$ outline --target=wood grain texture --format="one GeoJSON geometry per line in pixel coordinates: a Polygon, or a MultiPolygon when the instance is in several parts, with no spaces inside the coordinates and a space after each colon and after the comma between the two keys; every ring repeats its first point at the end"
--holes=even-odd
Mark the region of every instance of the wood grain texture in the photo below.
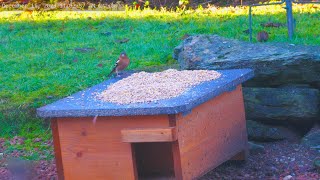
{"type": "Polygon", "coordinates": [[[247,149],[247,139],[244,108],[241,85],[239,86],[233,91],[227,92],[193,109],[191,113],[185,116],[179,114],[178,116],[176,129],[177,133],[181,159],[182,178],[186,180],[197,178],[231,158],[238,153],[247,149]]]}
{"type": "Polygon", "coordinates": [[[168,118],[164,115],[162,116],[143,116],[121,117],[98,117],[95,125],[92,121],[94,117],[78,118],[59,118],[58,123],[60,142],[62,162],[64,169],[64,178],[67,180],[84,180],[91,179],[100,180],[127,179],[125,180],[137,179],[134,158],[132,155],[131,143],[124,143],[121,139],[121,130],[125,128],[156,128],[169,127],[168,118]]]}
{"type": "Polygon", "coordinates": [[[139,172],[146,175],[157,173],[171,176],[174,174],[176,180],[183,180],[195,179],[233,157],[236,159],[244,159],[247,152],[247,139],[243,99],[241,86],[239,86],[233,91],[227,92],[193,109],[191,113],[184,116],[182,114],[174,115],[139,116],[113,117],[98,117],[94,124],[93,117],[73,118],[59,118],[52,123],[52,127],[55,144],[55,151],[57,159],[57,166],[58,172],[65,180],[100,179],[116,180],[119,179],[138,179],[139,172]]]}
{"type": "MultiPolygon", "coordinates": [[[[182,180],[182,170],[181,163],[180,152],[179,145],[178,141],[174,141],[176,142],[172,142],[172,154],[173,158],[174,172],[175,180],[182,180]]],[[[169,114],[168,117],[169,121],[169,125],[172,127],[176,127],[177,121],[177,115],[175,114],[169,114]]],[[[176,132],[176,137],[177,135],[177,130],[176,132]]]]}
{"type": "Polygon", "coordinates": [[[58,119],[55,118],[51,119],[51,127],[53,139],[54,146],[54,150],[55,156],[56,164],[58,179],[60,180],[64,180],[64,173],[62,161],[61,150],[59,134],[59,132],[57,120],[58,119]]]}
{"type": "Polygon", "coordinates": [[[174,127],[168,127],[166,128],[134,128],[128,129],[128,128],[121,130],[122,138],[122,142],[128,142],[132,143],[143,142],[171,142],[177,140],[176,136],[175,129],[174,127]]]}
{"type": "Polygon", "coordinates": [[[138,172],[136,160],[136,154],[134,146],[134,144],[130,144],[131,146],[131,152],[133,164],[134,176],[134,180],[138,180],[138,172]]]}

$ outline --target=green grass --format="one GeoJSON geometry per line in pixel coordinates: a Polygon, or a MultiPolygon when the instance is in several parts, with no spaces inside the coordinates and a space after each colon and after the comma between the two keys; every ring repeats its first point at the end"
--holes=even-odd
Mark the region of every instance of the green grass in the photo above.
{"type": "MultiPolygon", "coordinates": [[[[248,41],[248,35],[242,32],[248,28],[248,8],[219,8],[211,7],[207,9],[198,9],[193,11],[177,12],[164,10],[158,11],[151,10],[137,11],[129,10],[118,12],[95,11],[79,12],[58,11],[44,12],[0,12],[0,137],[11,137],[17,135],[27,137],[27,141],[40,136],[45,140],[50,139],[50,132],[48,126],[48,122],[36,117],[35,112],[36,108],[101,82],[107,79],[107,75],[121,51],[125,50],[132,61],[129,68],[142,70],[154,67],[168,66],[177,63],[172,58],[173,48],[178,45],[185,34],[217,34],[225,37],[248,41]],[[87,48],[96,48],[96,51],[84,53],[74,51],[74,48],[87,48]],[[129,42],[120,44],[115,41],[129,37],[129,42]],[[111,32],[111,36],[103,36],[102,32],[111,32]],[[101,63],[102,67],[97,65],[101,63]]],[[[295,5],[294,10],[297,27],[295,37],[290,43],[313,45],[320,45],[320,37],[319,32],[320,6],[304,5],[295,5]]],[[[285,10],[280,6],[271,6],[269,7],[256,7],[253,12],[254,34],[261,30],[267,30],[270,34],[270,42],[288,42],[286,27],[276,28],[264,28],[259,24],[269,21],[286,23],[285,10]]],[[[21,147],[15,146],[13,148],[30,151],[37,145],[30,142],[21,147]]],[[[38,159],[33,154],[30,158],[38,159]]]]}

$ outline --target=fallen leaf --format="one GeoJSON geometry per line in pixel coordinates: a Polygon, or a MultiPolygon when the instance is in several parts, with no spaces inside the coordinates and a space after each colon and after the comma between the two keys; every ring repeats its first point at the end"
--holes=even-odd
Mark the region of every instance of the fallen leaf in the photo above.
{"type": "Polygon", "coordinates": [[[13,31],[15,28],[16,27],[12,24],[10,24],[9,29],[9,31],[13,31]]]}
{"type": "Polygon", "coordinates": [[[125,38],[121,39],[116,40],[116,43],[121,43],[119,44],[126,43],[131,39],[125,38]]]}
{"type": "Polygon", "coordinates": [[[30,15],[33,13],[33,10],[28,10],[28,9],[23,12],[26,13],[30,15]]]}
{"type": "Polygon", "coordinates": [[[181,40],[183,40],[191,36],[189,34],[185,34],[185,35],[181,37],[181,40]]]}
{"type": "Polygon", "coordinates": [[[84,53],[91,52],[97,50],[95,48],[91,48],[88,47],[84,48],[77,48],[73,49],[77,52],[81,52],[84,53]]]}
{"type": "Polygon", "coordinates": [[[62,49],[57,49],[56,52],[58,54],[64,54],[66,52],[62,49]]]}
{"type": "Polygon", "coordinates": [[[264,27],[274,27],[278,28],[286,25],[283,25],[285,24],[272,22],[268,22],[266,23],[261,23],[260,25],[264,27]]]}
{"type": "Polygon", "coordinates": [[[15,144],[20,145],[24,144],[24,138],[16,136],[10,140],[10,144],[13,145],[17,145],[15,144]]]}
{"type": "Polygon", "coordinates": [[[91,25],[88,26],[90,30],[94,30],[97,29],[97,28],[91,25]]]}
{"type": "Polygon", "coordinates": [[[124,27],[122,26],[113,26],[110,28],[115,29],[119,29],[124,27]]]}
{"type": "Polygon", "coordinates": [[[106,36],[109,36],[113,33],[109,32],[103,32],[99,34],[106,36]]]}
{"type": "Polygon", "coordinates": [[[42,138],[36,138],[32,141],[36,143],[37,142],[41,142],[42,140],[42,138]]]}

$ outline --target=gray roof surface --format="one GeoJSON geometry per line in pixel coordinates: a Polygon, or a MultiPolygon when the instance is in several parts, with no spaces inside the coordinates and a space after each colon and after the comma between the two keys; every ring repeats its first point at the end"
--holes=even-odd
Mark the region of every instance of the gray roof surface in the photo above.
{"type": "Polygon", "coordinates": [[[197,106],[227,91],[230,91],[236,88],[236,86],[253,77],[254,75],[253,71],[249,69],[234,69],[232,70],[218,70],[222,75],[221,77],[215,80],[204,82],[187,90],[182,94],[180,96],[168,99],[145,103],[138,103],[122,105],[102,101],[96,98],[97,94],[105,90],[107,86],[121,79],[122,78],[115,78],[111,79],[62,99],[53,103],[37,109],[38,116],[43,117],[73,117],[108,116],[122,116],[145,115],[173,114],[182,113],[187,113],[197,106]]]}

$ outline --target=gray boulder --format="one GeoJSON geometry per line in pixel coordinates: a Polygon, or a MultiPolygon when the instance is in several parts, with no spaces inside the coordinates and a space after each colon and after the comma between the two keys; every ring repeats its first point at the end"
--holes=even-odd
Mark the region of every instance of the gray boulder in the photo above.
{"type": "Polygon", "coordinates": [[[316,168],[319,173],[320,173],[320,158],[316,158],[314,161],[314,167],[316,168]]]}
{"type": "Polygon", "coordinates": [[[320,129],[319,125],[315,125],[310,131],[310,132],[305,135],[302,139],[301,143],[312,148],[320,151],[320,129]]]}
{"type": "Polygon", "coordinates": [[[175,48],[173,57],[178,60],[181,69],[222,69],[245,68],[254,68],[256,77],[246,83],[249,86],[264,86],[272,87],[290,83],[297,84],[310,84],[314,87],[320,88],[320,47],[312,46],[298,46],[281,43],[276,44],[272,43],[253,43],[223,38],[216,35],[199,35],[195,36],[191,36],[184,40],[179,46],[175,48]]]}
{"type": "Polygon", "coordinates": [[[282,127],[276,127],[268,125],[262,124],[262,123],[250,120],[247,120],[247,131],[249,140],[258,141],[274,141],[287,139],[286,140],[294,141],[298,139],[298,135],[286,128],[282,127]]]}
{"type": "Polygon", "coordinates": [[[260,145],[256,143],[249,141],[248,144],[249,146],[249,150],[250,154],[254,154],[263,153],[265,152],[265,149],[263,145],[260,145]]]}
{"type": "Polygon", "coordinates": [[[243,88],[244,98],[246,113],[247,118],[259,121],[266,121],[276,123],[298,123],[311,123],[317,120],[318,114],[319,92],[317,89],[288,87],[286,88],[243,88]]]}

